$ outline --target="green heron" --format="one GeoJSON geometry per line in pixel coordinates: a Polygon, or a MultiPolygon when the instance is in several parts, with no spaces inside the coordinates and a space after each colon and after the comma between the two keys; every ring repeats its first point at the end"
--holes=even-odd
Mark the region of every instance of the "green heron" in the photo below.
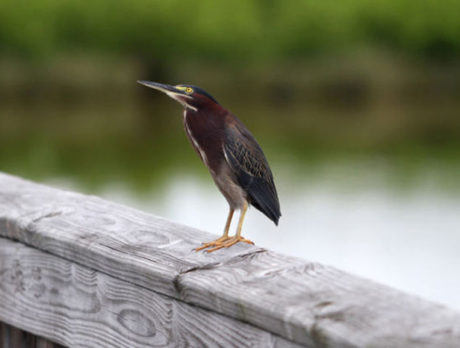
{"type": "Polygon", "coordinates": [[[161,91],[184,106],[183,120],[185,131],[193,147],[209,171],[217,186],[226,199],[229,205],[229,212],[223,235],[214,241],[206,243],[194,250],[198,251],[204,249],[208,252],[231,246],[239,242],[254,243],[240,235],[245,215],[249,205],[257,208],[277,225],[281,215],[279,202],[271,171],[262,150],[253,136],[238,118],[224,108],[208,93],[199,87],[183,84],[174,86],[147,81],[137,81],[143,85],[161,91]],[[241,211],[236,233],[234,237],[229,237],[229,229],[235,209],[241,211]]]}

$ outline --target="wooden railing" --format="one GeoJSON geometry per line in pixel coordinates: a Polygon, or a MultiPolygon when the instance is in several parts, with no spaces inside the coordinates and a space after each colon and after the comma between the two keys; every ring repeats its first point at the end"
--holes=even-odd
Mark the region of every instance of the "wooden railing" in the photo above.
{"type": "Polygon", "coordinates": [[[210,254],[192,251],[200,242],[215,237],[210,234],[95,197],[54,189],[0,173],[0,321],[30,333],[69,347],[117,347],[190,346],[258,347],[317,346],[408,347],[413,346],[460,347],[460,314],[447,308],[327,266],[244,244],[210,254]]]}

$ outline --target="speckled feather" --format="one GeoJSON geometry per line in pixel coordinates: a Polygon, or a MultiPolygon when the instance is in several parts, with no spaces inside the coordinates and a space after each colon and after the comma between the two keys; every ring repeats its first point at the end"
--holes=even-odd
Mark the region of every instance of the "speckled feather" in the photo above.
{"type": "Polygon", "coordinates": [[[249,203],[262,212],[277,225],[281,215],[278,197],[272,174],[270,168],[262,150],[250,132],[244,127],[240,121],[236,119],[236,121],[225,129],[224,153],[226,159],[233,171],[239,184],[247,194],[249,203]]]}

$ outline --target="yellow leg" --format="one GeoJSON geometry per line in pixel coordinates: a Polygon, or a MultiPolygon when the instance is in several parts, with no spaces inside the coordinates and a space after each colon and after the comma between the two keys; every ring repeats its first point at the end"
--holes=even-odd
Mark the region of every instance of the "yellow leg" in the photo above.
{"type": "Polygon", "coordinates": [[[226,236],[224,237],[228,238],[229,229],[230,227],[234,212],[234,209],[230,208],[226,223],[224,231],[224,233],[223,237],[226,236]]]}
{"type": "Polygon", "coordinates": [[[224,232],[224,234],[219,238],[211,242],[205,243],[201,246],[195,249],[195,251],[199,251],[205,249],[209,247],[215,247],[228,240],[229,238],[228,236],[229,230],[234,212],[235,211],[231,208],[230,208],[225,227],[224,232]]]}
{"type": "Polygon", "coordinates": [[[239,238],[241,236],[241,232],[244,220],[248,207],[248,203],[245,201],[242,211],[241,211],[239,220],[237,230],[236,236],[239,238]]]}
{"type": "Polygon", "coordinates": [[[254,244],[253,242],[249,240],[242,237],[241,234],[242,227],[247,209],[248,209],[248,205],[246,201],[241,211],[237,229],[237,232],[235,236],[231,238],[227,238],[224,242],[220,243],[213,248],[206,250],[208,252],[212,252],[218,250],[222,248],[227,248],[239,242],[244,242],[250,244],[254,244]]]}

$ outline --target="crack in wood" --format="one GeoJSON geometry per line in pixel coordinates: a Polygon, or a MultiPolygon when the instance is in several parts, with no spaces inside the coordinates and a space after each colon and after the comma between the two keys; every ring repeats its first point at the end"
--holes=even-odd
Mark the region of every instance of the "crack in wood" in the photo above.
{"type": "Polygon", "coordinates": [[[33,219],[32,222],[32,223],[36,223],[44,219],[46,219],[56,217],[61,215],[64,213],[61,211],[55,211],[57,212],[53,212],[47,213],[38,217],[33,219]]]}

